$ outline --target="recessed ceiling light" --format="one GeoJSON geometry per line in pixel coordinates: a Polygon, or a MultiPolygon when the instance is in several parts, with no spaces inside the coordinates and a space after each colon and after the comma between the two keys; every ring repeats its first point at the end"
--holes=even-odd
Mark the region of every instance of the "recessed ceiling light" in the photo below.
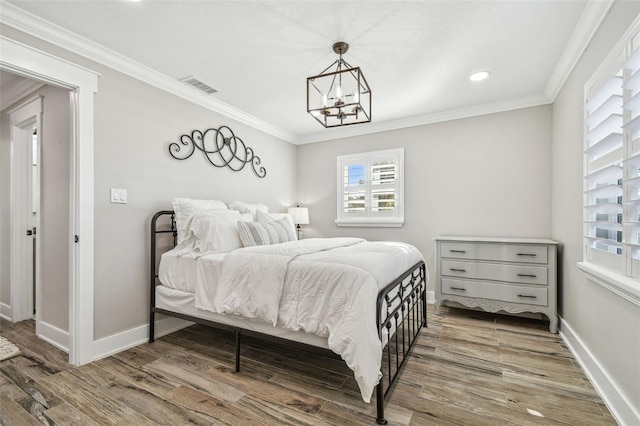
{"type": "Polygon", "coordinates": [[[476,82],[484,80],[489,77],[490,73],[489,71],[481,71],[476,73],[475,73],[470,76],[470,80],[476,82]]]}

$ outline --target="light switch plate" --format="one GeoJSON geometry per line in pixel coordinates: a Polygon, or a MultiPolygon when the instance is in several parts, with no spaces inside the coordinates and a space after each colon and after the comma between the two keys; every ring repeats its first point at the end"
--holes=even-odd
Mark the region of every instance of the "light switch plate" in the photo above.
{"type": "Polygon", "coordinates": [[[127,203],[127,191],[128,190],[124,189],[111,188],[111,203],[127,203]]]}

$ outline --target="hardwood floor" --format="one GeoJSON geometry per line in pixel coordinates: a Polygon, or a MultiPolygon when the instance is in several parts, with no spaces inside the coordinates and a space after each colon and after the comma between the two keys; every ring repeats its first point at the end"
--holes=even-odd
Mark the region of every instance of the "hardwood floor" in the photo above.
{"type": "MultiPolygon", "coordinates": [[[[84,366],[72,367],[66,364],[66,354],[36,338],[31,321],[14,324],[1,321],[0,332],[20,347],[23,355],[0,362],[0,423],[4,425],[151,425],[158,424],[303,425],[308,424],[375,425],[375,404],[366,404],[361,400],[355,381],[342,361],[250,339],[243,340],[241,373],[234,373],[234,335],[200,326],[194,326],[84,366]]],[[[429,305],[428,328],[424,329],[386,406],[386,418],[394,425],[616,425],[615,421],[558,335],[549,334],[546,323],[444,307],[438,316],[429,305]]]]}

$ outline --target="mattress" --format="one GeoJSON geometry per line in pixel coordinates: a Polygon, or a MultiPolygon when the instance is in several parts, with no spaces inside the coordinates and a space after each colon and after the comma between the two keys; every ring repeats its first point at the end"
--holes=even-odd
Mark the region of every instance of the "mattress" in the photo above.
{"type": "MultiPolygon", "coordinates": [[[[175,248],[162,254],[158,276],[161,286],[157,286],[157,295],[162,297],[164,306],[156,305],[162,308],[200,318],[207,319],[224,324],[241,326],[256,331],[285,338],[290,332],[290,336],[300,336],[291,340],[307,343],[317,336],[319,341],[310,344],[316,346],[327,347],[326,337],[318,336],[302,331],[287,330],[281,327],[275,327],[260,320],[253,320],[238,316],[225,314],[216,314],[208,310],[196,309],[194,303],[197,272],[199,259],[211,269],[219,268],[227,253],[211,253],[203,256],[199,256],[179,248],[175,248]]],[[[388,335],[394,333],[396,328],[396,321],[391,321],[391,329],[382,329],[382,341],[383,347],[388,341],[388,335]]],[[[398,300],[394,300],[388,310],[392,310],[399,304],[398,300]]],[[[392,300],[397,292],[396,288],[388,295],[392,300]]],[[[386,319],[386,310],[382,309],[382,320],[386,319]]],[[[405,316],[409,312],[400,312],[405,316]]],[[[410,278],[405,279],[406,283],[410,278]]]]}
{"type": "MultiPolygon", "coordinates": [[[[176,248],[162,254],[158,274],[158,278],[161,284],[169,288],[179,290],[190,293],[194,293],[196,280],[197,262],[198,257],[191,253],[185,253],[176,248]]],[[[214,253],[206,256],[209,263],[213,265],[218,265],[225,257],[226,253],[214,253]]]]}
{"type": "Polygon", "coordinates": [[[156,308],[162,309],[231,326],[234,326],[253,331],[322,348],[328,349],[328,343],[327,338],[300,331],[295,331],[273,326],[270,324],[260,320],[251,319],[230,315],[217,314],[212,312],[195,308],[194,305],[195,293],[179,290],[162,285],[156,287],[156,308]]]}

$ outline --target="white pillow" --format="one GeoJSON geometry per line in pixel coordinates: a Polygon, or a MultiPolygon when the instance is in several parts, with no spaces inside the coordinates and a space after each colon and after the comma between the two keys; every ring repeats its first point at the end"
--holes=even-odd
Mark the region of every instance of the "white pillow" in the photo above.
{"type": "Polygon", "coordinates": [[[234,210],[227,210],[225,211],[219,211],[203,213],[194,216],[191,223],[190,231],[195,237],[195,241],[194,248],[201,253],[208,252],[226,252],[243,247],[239,237],[238,224],[239,221],[251,220],[251,215],[243,215],[234,210]]]}
{"type": "Polygon", "coordinates": [[[198,200],[186,198],[174,198],[172,204],[176,217],[176,221],[178,244],[180,244],[187,236],[189,228],[190,228],[191,220],[196,214],[209,211],[217,211],[222,210],[227,211],[228,209],[224,202],[217,200],[198,200]]]}
{"type": "Polygon", "coordinates": [[[256,211],[260,210],[268,214],[268,206],[261,204],[252,204],[236,201],[229,204],[229,209],[236,210],[242,213],[248,213],[250,212],[253,216],[254,220],[256,220],[256,211]]]}
{"type": "Polygon", "coordinates": [[[262,223],[267,223],[282,219],[286,220],[290,226],[292,230],[294,236],[297,241],[297,230],[292,217],[287,213],[266,213],[260,210],[256,210],[256,216],[255,221],[262,223]]]}
{"type": "Polygon", "coordinates": [[[296,240],[295,234],[286,219],[280,219],[269,223],[251,222],[238,222],[239,235],[242,243],[245,247],[260,245],[276,244],[296,240]]]}

